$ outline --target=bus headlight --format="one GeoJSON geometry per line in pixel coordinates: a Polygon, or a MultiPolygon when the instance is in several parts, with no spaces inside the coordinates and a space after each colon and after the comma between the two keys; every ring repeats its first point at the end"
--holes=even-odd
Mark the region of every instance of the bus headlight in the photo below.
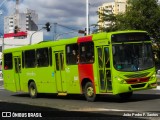
{"type": "Polygon", "coordinates": [[[126,83],[125,79],[119,77],[116,79],[120,82],[119,83],[123,84],[126,83]]]}
{"type": "Polygon", "coordinates": [[[149,80],[154,80],[156,77],[156,73],[154,73],[150,78],[149,80]]]}

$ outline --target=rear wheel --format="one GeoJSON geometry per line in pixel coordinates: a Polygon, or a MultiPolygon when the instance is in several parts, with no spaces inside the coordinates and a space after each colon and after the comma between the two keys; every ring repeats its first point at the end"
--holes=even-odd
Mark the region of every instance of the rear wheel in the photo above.
{"type": "Polygon", "coordinates": [[[133,92],[128,92],[126,93],[122,93],[118,95],[123,99],[128,99],[132,96],[133,92]]]}
{"type": "Polygon", "coordinates": [[[31,98],[36,98],[37,96],[37,88],[35,82],[31,82],[29,85],[29,93],[31,98]]]}
{"type": "Polygon", "coordinates": [[[84,94],[86,98],[87,101],[91,102],[95,101],[96,97],[96,94],[94,92],[94,88],[92,83],[91,82],[87,82],[85,85],[84,90],[84,94]]]}

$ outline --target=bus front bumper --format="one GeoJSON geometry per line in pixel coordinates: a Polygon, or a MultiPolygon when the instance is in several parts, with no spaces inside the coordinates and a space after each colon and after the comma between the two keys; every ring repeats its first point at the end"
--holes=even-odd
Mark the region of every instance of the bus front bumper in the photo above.
{"type": "Polygon", "coordinates": [[[156,88],[158,84],[157,83],[156,81],[151,81],[142,83],[134,84],[119,84],[118,82],[116,86],[118,87],[113,90],[113,94],[118,94],[123,93],[136,91],[149,89],[156,88]]]}

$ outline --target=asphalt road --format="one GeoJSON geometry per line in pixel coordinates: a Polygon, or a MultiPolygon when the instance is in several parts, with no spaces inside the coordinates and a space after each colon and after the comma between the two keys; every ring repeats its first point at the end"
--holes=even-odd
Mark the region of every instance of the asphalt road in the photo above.
{"type": "Polygon", "coordinates": [[[38,98],[34,99],[31,99],[27,93],[15,93],[7,91],[3,89],[3,81],[0,81],[0,116],[2,117],[0,120],[2,119],[6,120],[7,119],[32,119],[30,118],[35,119],[35,115],[37,115],[38,119],[46,119],[44,120],[53,119],[79,119],[88,119],[109,119],[118,119],[116,120],[123,119],[153,119],[157,120],[160,119],[160,90],[158,89],[139,91],[135,92],[130,100],[122,100],[117,96],[110,95],[100,96],[96,102],[87,102],[84,97],[85,96],[77,95],[70,95],[63,97],[58,96],[53,94],[40,94],[38,98]],[[7,111],[7,114],[11,114],[12,117],[4,117],[6,114],[7,111]],[[33,115],[33,117],[30,116],[33,115]]]}
{"type": "Polygon", "coordinates": [[[27,113],[25,114],[32,113],[41,113],[42,118],[48,119],[53,118],[63,119],[64,118],[73,118],[80,119],[88,117],[86,118],[97,118],[106,119],[104,118],[113,119],[119,119],[123,118],[128,119],[155,119],[160,118],[160,108],[159,110],[160,102],[160,96],[159,91],[155,90],[150,90],[138,92],[136,92],[130,100],[124,101],[123,101],[116,96],[107,95],[99,98],[96,102],[87,102],[84,98],[83,96],[74,95],[65,97],[59,97],[55,95],[49,94],[43,94],[38,97],[40,98],[35,99],[31,99],[28,94],[20,93],[14,93],[3,90],[1,90],[0,95],[0,111],[2,112],[21,113],[27,113]],[[135,114],[140,115],[144,114],[147,116],[133,116],[134,113],[135,114]],[[156,117],[152,115],[151,117],[146,115],[151,114],[157,115],[156,117]],[[132,116],[123,116],[126,114],[131,114],[132,116]]]}

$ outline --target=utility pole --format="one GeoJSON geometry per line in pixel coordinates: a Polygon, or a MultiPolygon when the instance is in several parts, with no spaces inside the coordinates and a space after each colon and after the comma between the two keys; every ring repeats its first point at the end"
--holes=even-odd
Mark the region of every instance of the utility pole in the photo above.
{"type": "Polygon", "coordinates": [[[19,0],[16,0],[15,13],[15,27],[19,28],[18,25],[18,19],[19,9],[18,5],[19,7],[19,0]]]}
{"type": "Polygon", "coordinates": [[[56,38],[57,34],[57,23],[54,23],[54,34],[53,34],[54,36],[54,40],[58,39],[56,38]]]}
{"type": "Polygon", "coordinates": [[[15,10],[16,8],[15,13],[18,14],[19,12],[19,6],[18,8],[19,4],[19,0],[16,0],[16,6],[15,10]]]}
{"type": "Polygon", "coordinates": [[[89,0],[86,0],[86,35],[90,34],[89,33],[89,0]]]}
{"type": "Polygon", "coordinates": [[[4,35],[1,33],[0,32],[1,37],[0,38],[2,38],[2,53],[4,49],[4,35]]]}

